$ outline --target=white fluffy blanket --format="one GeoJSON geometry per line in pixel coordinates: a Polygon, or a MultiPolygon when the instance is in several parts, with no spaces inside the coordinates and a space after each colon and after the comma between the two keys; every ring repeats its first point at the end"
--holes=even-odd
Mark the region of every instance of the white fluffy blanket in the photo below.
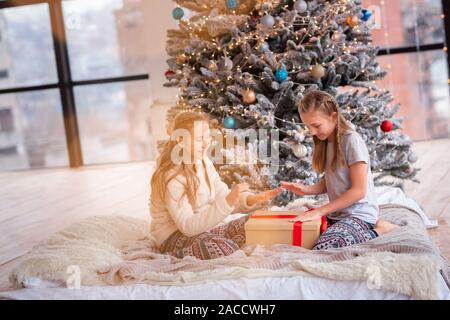
{"type": "Polygon", "coordinates": [[[181,259],[158,253],[149,233],[149,225],[147,221],[121,216],[105,216],[93,217],[72,225],[36,246],[27,255],[24,260],[11,274],[10,280],[16,288],[25,287],[29,284],[31,279],[39,279],[63,286],[73,284],[79,274],[79,284],[85,286],[139,283],[181,285],[218,279],[226,279],[244,277],[253,277],[303,275],[313,275],[333,279],[366,281],[369,288],[375,288],[398,292],[420,299],[436,299],[438,295],[436,286],[438,269],[448,281],[449,265],[439,254],[438,250],[426,235],[425,227],[419,215],[410,209],[396,206],[386,206],[381,208],[383,217],[402,226],[391,233],[360,245],[345,248],[322,251],[312,251],[287,245],[259,246],[248,246],[228,257],[207,261],[198,260],[192,257],[181,259]]]}

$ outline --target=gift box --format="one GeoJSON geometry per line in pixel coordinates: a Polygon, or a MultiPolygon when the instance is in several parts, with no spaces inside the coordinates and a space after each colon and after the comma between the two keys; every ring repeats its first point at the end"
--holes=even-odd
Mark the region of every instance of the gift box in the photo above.
{"type": "Polygon", "coordinates": [[[280,211],[268,211],[258,210],[253,213],[245,225],[246,237],[246,244],[250,245],[255,244],[265,245],[276,244],[289,244],[309,249],[312,249],[318,238],[327,228],[327,222],[326,217],[312,221],[302,222],[301,221],[293,222],[289,221],[305,211],[298,210],[280,211]]]}

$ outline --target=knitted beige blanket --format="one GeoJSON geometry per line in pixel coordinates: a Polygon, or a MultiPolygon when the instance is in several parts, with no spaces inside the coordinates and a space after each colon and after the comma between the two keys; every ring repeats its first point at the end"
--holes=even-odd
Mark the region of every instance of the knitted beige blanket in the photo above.
{"type": "Polygon", "coordinates": [[[10,280],[16,288],[24,287],[30,278],[37,278],[63,285],[69,285],[74,279],[74,269],[82,286],[103,285],[114,285],[138,283],[174,285],[184,285],[213,280],[246,277],[283,277],[296,275],[325,277],[330,279],[343,280],[365,281],[370,289],[380,289],[402,293],[418,299],[438,299],[437,278],[439,270],[449,285],[450,269],[448,262],[440,254],[438,249],[428,237],[420,216],[414,211],[408,208],[396,205],[382,205],[381,216],[385,219],[402,226],[389,233],[368,242],[350,247],[320,251],[313,251],[288,245],[256,246],[247,246],[230,256],[212,260],[204,261],[191,257],[181,259],[158,253],[148,232],[149,228],[148,222],[127,217],[113,216],[94,217],[73,225],[33,248],[23,261],[11,274],[10,280]]]}

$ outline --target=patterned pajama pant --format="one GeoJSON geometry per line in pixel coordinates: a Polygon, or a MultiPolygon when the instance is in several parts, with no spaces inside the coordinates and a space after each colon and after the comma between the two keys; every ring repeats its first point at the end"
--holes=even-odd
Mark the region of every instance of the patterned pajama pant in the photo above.
{"type": "Polygon", "coordinates": [[[245,230],[244,226],[250,217],[249,215],[232,221],[224,225],[219,226],[208,231],[192,237],[186,236],[178,230],[171,235],[161,244],[160,251],[163,253],[168,253],[175,257],[182,258],[185,256],[193,256],[199,259],[204,260],[213,259],[229,255],[240,249],[246,242],[245,230]]]}
{"type": "Polygon", "coordinates": [[[378,237],[378,233],[374,230],[374,224],[368,223],[358,218],[353,217],[349,217],[341,220],[336,220],[328,219],[328,228],[319,238],[314,246],[313,250],[320,250],[334,248],[344,247],[365,242],[378,237]]]}

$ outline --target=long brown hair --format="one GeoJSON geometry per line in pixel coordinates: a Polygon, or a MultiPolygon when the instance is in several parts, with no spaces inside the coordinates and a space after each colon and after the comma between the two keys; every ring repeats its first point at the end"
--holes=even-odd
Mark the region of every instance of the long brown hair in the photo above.
{"type": "Polygon", "coordinates": [[[186,180],[184,191],[182,196],[186,195],[192,206],[194,206],[196,202],[196,195],[199,185],[199,180],[193,162],[176,164],[171,157],[173,150],[178,143],[172,135],[172,132],[179,129],[189,130],[192,136],[194,129],[194,123],[198,121],[209,123],[209,118],[205,113],[188,111],[190,112],[181,112],[174,118],[168,132],[171,136],[162,148],[160,155],[157,160],[156,169],[151,179],[151,202],[153,203],[158,200],[163,202],[166,198],[167,192],[167,184],[178,175],[182,175],[186,180]]]}
{"type": "MultiPolygon", "coordinates": [[[[305,113],[313,111],[317,111],[322,112],[328,116],[331,116],[335,111],[337,114],[337,123],[336,128],[334,131],[335,138],[334,149],[334,155],[331,164],[333,169],[335,169],[337,164],[340,166],[346,165],[341,145],[341,135],[347,131],[352,130],[344,117],[339,110],[339,105],[332,95],[320,90],[315,90],[306,93],[300,102],[298,108],[299,113],[305,113]]],[[[328,139],[323,141],[315,136],[313,137],[314,143],[313,161],[312,165],[314,170],[320,174],[324,172],[326,164],[326,152],[328,143],[328,139]]]]}

